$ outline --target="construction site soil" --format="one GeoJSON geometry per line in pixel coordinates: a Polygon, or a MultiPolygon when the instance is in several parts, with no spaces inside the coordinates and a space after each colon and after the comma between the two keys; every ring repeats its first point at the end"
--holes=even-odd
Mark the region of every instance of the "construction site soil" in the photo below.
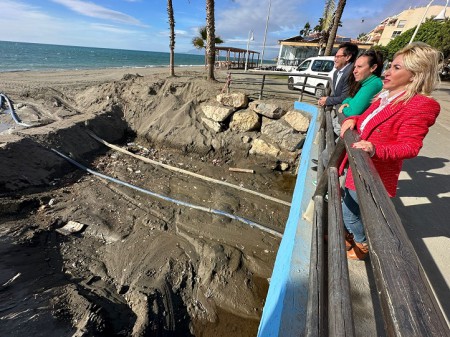
{"type": "MultiPolygon", "coordinates": [[[[212,83],[204,80],[204,69],[179,71],[176,77],[167,77],[167,70],[144,69],[133,75],[117,69],[89,71],[2,73],[0,90],[13,100],[18,115],[29,127],[15,125],[9,115],[1,114],[0,160],[0,336],[244,336],[255,336],[257,330],[280,237],[230,217],[183,205],[179,201],[235,215],[282,234],[289,210],[288,206],[244,191],[186,175],[111,149],[93,138],[89,132],[136,155],[262,193],[289,202],[295,182],[294,167],[284,172],[279,171],[277,159],[249,154],[250,143],[242,141],[243,136],[258,137],[255,133],[242,134],[228,130],[218,133],[209,130],[201,121],[201,103],[215,99],[225,82],[212,83]],[[97,175],[89,173],[60,156],[54,150],[75,160],[86,168],[140,188],[135,189],[97,175]],[[72,233],[61,231],[68,223],[80,226],[72,233]],[[255,170],[253,174],[229,171],[229,167],[255,170]]],[[[280,100],[280,104],[292,106],[292,101],[280,100]]]]}

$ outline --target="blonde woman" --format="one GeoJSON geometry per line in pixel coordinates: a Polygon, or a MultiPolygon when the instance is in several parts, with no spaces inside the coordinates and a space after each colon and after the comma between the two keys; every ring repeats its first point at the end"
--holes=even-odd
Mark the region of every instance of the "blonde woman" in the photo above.
{"type": "MultiPolygon", "coordinates": [[[[362,115],[349,117],[342,122],[341,138],[348,129],[355,129],[360,133],[361,141],[354,143],[353,147],[366,152],[372,157],[373,162],[390,197],[395,196],[397,187],[398,179],[402,166],[403,160],[416,157],[423,144],[423,140],[429,129],[434,123],[440,111],[440,105],[430,96],[438,81],[438,74],[440,53],[425,43],[412,43],[396,53],[390,68],[386,71],[383,83],[383,90],[371,105],[362,115]]],[[[351,169],[349,169],[346,177],[345,190],[342,206],[345,227],[349,233],[347,241],[347,256],[351,259],[364,259],[368,252],[364,228],[360,216],[359,206],[355,190],[355,186],[351,169]]]]}

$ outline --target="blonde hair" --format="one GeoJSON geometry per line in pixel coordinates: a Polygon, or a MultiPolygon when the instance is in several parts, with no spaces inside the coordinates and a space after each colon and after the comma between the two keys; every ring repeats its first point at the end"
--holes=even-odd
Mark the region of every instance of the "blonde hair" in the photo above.
{"type": "Polygon", "coordinates": [[[412,81],[407,85],[405,94],[400,96],[396,101],[396,103],[403,101],[408,102],[414,95],[419,94],[430,96],[432,92],[440,81],[438,72],[442,58],[442,54],[438,51],[427,44],[422,42],[414,42],[401,49],[394,55],[394,59],[398,56],[402,55],[405,69],[411,72],[413,75],[412,81]]]}

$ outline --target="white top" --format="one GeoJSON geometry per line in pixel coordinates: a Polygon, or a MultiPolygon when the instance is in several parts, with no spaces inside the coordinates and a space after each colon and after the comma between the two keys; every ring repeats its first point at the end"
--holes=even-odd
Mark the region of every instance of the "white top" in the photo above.
{"type": "Polygon", "coordinates": [[[380,97],[381,101],[379,107],[376,109],[370,114],[365,118],[360,127],[360,134],[362,134],[364,129],[368,122],[372,119],[382,110],[396,98],[405,92],[406,91],[402,91],[395,95],[389,98],[389,91],[385,91],[381,93],[380,93],[378,97],[379,99],[380,97]]]}
{"type": "Polygon", "coordinates": [[[342,76],[344,69],[351,63],[347,63],[342,69],[338,70],[336,81],[336,82],[334,85],[335,90],[337,86],[339,81],[342,76]]]}

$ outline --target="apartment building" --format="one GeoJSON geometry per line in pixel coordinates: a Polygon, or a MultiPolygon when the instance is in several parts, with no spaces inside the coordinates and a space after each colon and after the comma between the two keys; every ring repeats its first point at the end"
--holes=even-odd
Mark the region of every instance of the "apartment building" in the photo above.
{"type": "Polygon", "coordinates": [[[427,11],[426,11],[426,7],[414,8],[410,8],[398,14],[385,19],[370,32],[366,36],[365,41],[373,43],[375,45],[386,45],[393,39],[404,32],[418,25],[424,14],[426,12],[426,17],[427,18],[435,17],[437,19],[444,19],[450,17],[450,9],[445,6],[439,6],[430,6],[427,11]]]}

